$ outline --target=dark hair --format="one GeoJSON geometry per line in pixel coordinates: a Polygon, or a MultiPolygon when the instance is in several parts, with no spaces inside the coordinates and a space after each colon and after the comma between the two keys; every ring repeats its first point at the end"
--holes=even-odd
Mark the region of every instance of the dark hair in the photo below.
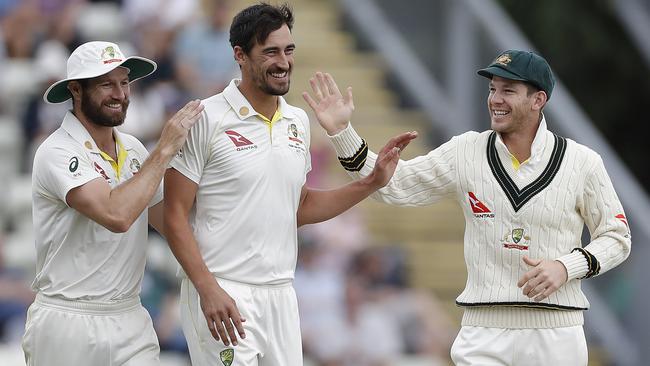
{"type": "Polygon", "coordinates": [[[234,18],[230,28],[230,43],[232,47],[240,46],[247,55],[255,44],[261,44],[265,42],[270,33],[277,30],[286,24],[291,31],[294,19],[291,7],[287,3],[277,6],[273,6],[266,3],[263,2],[249,7],[239,12],[234,18]]]}

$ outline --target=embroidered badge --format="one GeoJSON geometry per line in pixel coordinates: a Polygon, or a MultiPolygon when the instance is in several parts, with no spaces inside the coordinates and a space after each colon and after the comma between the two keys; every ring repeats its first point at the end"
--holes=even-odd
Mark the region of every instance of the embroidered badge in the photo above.
{"type": "Polygon", "coordinates": [[[233,362],[234,358],[234,349],[230,348],[229,348],[220,352],[220,359],[224,366],[231,366],[233,362]]]}
{"type": "Polygon", "coordinates": [[[530,241],[530,237],[527,235],[525,235],[525,230],[522,228],[516,228],[509,232],[504,235],[502,241],[504,247],[509,249],[528,250],[529,245],[530,241]]]}

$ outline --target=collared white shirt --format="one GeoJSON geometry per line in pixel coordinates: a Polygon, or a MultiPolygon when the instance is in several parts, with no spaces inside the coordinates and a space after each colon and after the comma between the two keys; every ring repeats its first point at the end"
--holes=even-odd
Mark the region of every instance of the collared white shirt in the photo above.
{"type": "Polygon", "coordinates": [[[310,133],[308,117],[303,110],[287,104],[283,97],[279,97],[278,111],[272,120],[262,118],[241,93],[237,86],[239,80],[233,80],[221,93],[203,101],[205,109],[201,118],[191,130],[186,143],[170,166],[199,185],[190,221],[204,261],[212,273],[223,278],[251,284],[277,284],[289,281],[293,278],[297,253],[297,212],[301,191],[311,167],[309,149],[310,133]]]}
{"type": "MultiPolygon", "coordinates": [[[[47,138],[37,150],[34,160],[32,184],[33,216],[37,257],[37,275],[32,285],[34,289],[46,295],[72,299],[102,301],[119,300],[138,296],[144,271],[148,225],[147,210],[143,212],[126,233],[114,233],[67,205],[66,196],[70,190],[98,178],[103,179],[113,188],[137,174],[148,155],[143,145],[135,137],[113,130],[124,162],[119,177],[109,161],[105,160],[89,133],[72,113],[68,111],[60,128],[47,138]]],[[[150,202],[150,207],[162,200],[162,187],[150,202]]]]}

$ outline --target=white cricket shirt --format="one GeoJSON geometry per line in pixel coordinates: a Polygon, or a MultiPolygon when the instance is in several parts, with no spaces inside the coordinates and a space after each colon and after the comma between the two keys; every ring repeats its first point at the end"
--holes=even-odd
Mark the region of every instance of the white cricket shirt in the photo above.
{"type": "MultiPolygon", "coordinates": [[[[115,187],[138,173],[148,154],[143,145],[134,137],[114,130],[117,141],[119,159],[122,163],[119,176],[109,161],[105,159],[88,132],[72,113],[68,111],[60,128],[47,138],[37,150],[34,160],[32,185],[33,215],[37,256],[37,275],[32,285],[33,289],[45,295],[81,300],[106,301],[126,299],[139,295],[144,270],[148,225],[147,210],[143,212],[126,233],[113,233],[67,205],[65,197],[70,190],[97,178],[105,179],[111,187],[115,187]]],[[[163,188],[159,187],[149,206],[161,201],[163,188]]]]}
{"type": "Polygon", "coordinates": [[[305,111],[287,104],[280,96],[278,110],[271,122],[260,116],[237,88],[238,80],[233,80],[222,92],[203,101],[205,109],[201,118],[191,130],[186,143],[170,166],[199,185],[190,219],[202,257],[210,271],[218,277],[251,284],[278,284],[293,280],[297,253],[297,212],[301,191],[311,167],[309,149],[309,122],[305,111]]]}

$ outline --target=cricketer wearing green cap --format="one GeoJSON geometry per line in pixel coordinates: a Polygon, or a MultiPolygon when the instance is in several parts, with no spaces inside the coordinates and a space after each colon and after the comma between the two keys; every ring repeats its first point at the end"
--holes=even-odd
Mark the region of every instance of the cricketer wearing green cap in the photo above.
{"type": "MultiPolygon", "coordinates": [[[[543,111],[552,93],[555,81],[550,66],[544,58],[530,51],[510,50],[501,53],[478,74],[489,79],[487,101],[491,129],[480,133],[472,131],[454,137],[426,155],[400,162],[390,182],[372,197],[389,204],[403,206],[429,205],[445,198],[457,201],[465,217],[464,254],[467,271],[466,287],[455,301],[464,311],[461,329],[451,349],[451,357],[456,365],[523,365],[586,366],[588,361],[582,314],[590,305],[581,288],[581,281],[613,269],[629,256],[631,245],[630,229],[622,207],[599,155],[587,147],[549,131],[543,111]],[[590,242],[582,243],[582,231],[585,224],[590,232],[590,242]]],[[[329,74],[317,73],[311,81],[314,96],[303,94],[322,126],[330,136],[341,163],[353,178],[369,176],[378,158],[349,123],[354,108],[351,91],[344,97],[329,74]]],[[[402,148],[417,136],[417,132],[408,132],[391,139],[384,149],[402,148]]],[[[437,265],[436,258],[431,258],[432,266],[437,265]]]]}

